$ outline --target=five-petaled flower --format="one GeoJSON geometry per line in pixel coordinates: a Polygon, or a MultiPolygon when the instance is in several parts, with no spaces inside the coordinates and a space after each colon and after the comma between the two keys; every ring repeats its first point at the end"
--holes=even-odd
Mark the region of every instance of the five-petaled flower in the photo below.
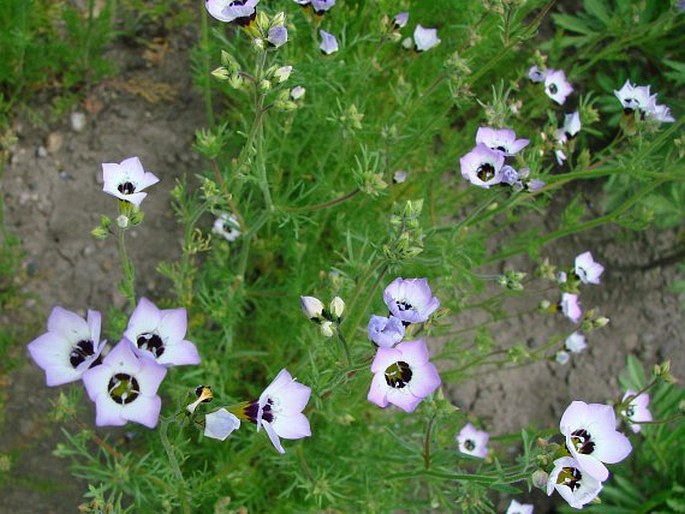
{"type": "Polygon", "coordinates": [[[160,310],[146,298],[141,298],[131,316],[124,337],[131,341],[133,350],[138,356],[155,360],[158,364],[168,367],[179,365],[194,365],[200,363],[200,357],[194,344],[184,339],[187,331],[187,312],[184,308],[160,310]]]}
{"type": "Polygon", "coordinates": [[[161,408],[161,399],[157,394],[158,388],[168,370],[151,359],[140,359],[134,354],[130,340],[122,339],[103,360],[101,365],[91,368],[84,373],[82,379],[91,400],[96,403],[96,426],[123,426],[129,421],[139,423],[149,428],[156,426],[161,408]]]}
{"type": "Polygon", "coordinates": [[[574,323],[578,323],[582,316],[582,310],[580,306],[579,298],[577,294],[575,294],[564,292],[560,302],[560,306],[562,313],[574,323]]]}
{"type": "Polygon", "coordinates": [[[433,296],[426,278],[405,279],[398,277],[386,287],[383,294],[383,298],[391,314],[405,323],[418,323],[426,321],[431,314],[439,308],[440,302],[437,298],[433,296]]]}
{"type": "Polygon", "coordinates": [[[612,407],[604,404],[590,404],[580,401],[573,401],[563,414],[560,423],[560,430],[566,439],[566,447],[578,464],[578,468],[599,482],[606,480],[609,473],[604,463],[611,464],[618,463],[627,457],[632,449],[630,442],[626,436],[616,430],[616,417],[612,407]]]}
{"type": "Polygon", "coordinates": [[[232,22],[242,26],[249,25],[251,21],[255,19],[256,15],[256,7],[260,0],[206,0],[205,5],[209,14],[216,19],[223,22],[232,22]]]}
{"type": "Polygon", "coordinates": [[[653,419],[652,415],[648,407],[649,406],[650,398],[649,394],[643,393],[637,396],[635,391],[627,390],[622,400],[624,402],[630,397],[635,396],[621,413],[627,420],[631,430],[635,433],[641,432],[641,422],[651,422],[653,419]]]}
{"type": "Polygon", "coordinates": [[[468,153],[460,158],[461,176],[473,184],[487,189],[491,186],[502,182],[503,176],[502,169],[504,162],[504,154],[499,151],[490,149],[487,145],[480,143],[468,153]]]}
{"type": "Polygon", "coordinates": [[[129,202],[138,207],[148,193],[140,192],[150,186],[155,184],[160,181],[153,173],[145,171],[138,157],[131,157],[119,163],[102,163],[104,185],[103,186],[103,191],[114,196],[123,201],[129,202]]]}
{"type": "Polygon", "coordinates": [[[405,328],[401,320],[394,316],[385,317],[372,315],[368,325],[368,338],[379,347],[392,347],[403,339],[405,332],[405,328]]]}
{"type": "Polygon", "coordinates": [[[555,466],[549,477],[547,484],[547,494],[551,496],[555,489],[571,507],[579,509],[596,498],[602,488],[601,482],[593,477],[588,473],[581,469],[577,461],[570,457],[563,457],[554,461],[555,466]]]}
{"type": "Polygon", "coordinates": [[[585,284],[600,284],[600,277],[605,268],[599,263],[595,262],[590,251],[586,251],[575,258],[574,266],[574,271],[577,277],[585,284]]]}
{"type": "Polygon", "coordinates": [[[425,28],[417,24],[413,35],[416,51],[426,51],[438,45],[442,41],[437,36],[437,28],[425,28]]]}
{"type": "Polygon", "coordinates": [[[460,452],[479,458],[486,458],[488,451],[487,444],[489,440],[489,433],[485,431],[481,431],[475,428],[471,423],[467,423],[460,431],[457,435],[456,438],[460,452]]]}
{"type": "Polygon", "coordinates": [[[234,241],[241,235],[239,222],[236,216],[232,213],[222,212],[217,217],[213,225],[212,230],[215,233],[230,242],[234,241]]]}
{"type": "Polygon", "coordinates": [[[544,78],[545,92],[552,100],[561,105],[565,103],[567,97],[573,92],[573,88],[566,78],[565,73],[561,70],[548,70],[544,78]]]}
{"type": "Polygon", "coordinates": [[[476,143],[479,144],[481,143],[493,150],[501,152],[504,156],[513,156],[530,143],[528,139],[517,139],[514,131],[506,128],[502,129],[495,129],[487,127],[479,127],[476,136],[476,143]]]}
{"type": "Polygon", "coordinates": [[[566,338],[565,343],[565,348],[569,351],[575,353],[579,353],[583,351],[587,346],[586,339],[582,333],[574,332],[566,338]]]}
{"type": "Polygon", "coordinates": [[[375,374],[372,381],[367,397],[369,401],[383,408],[392,404],[408,412],[413,412],[421,401],[436,390],[440,386],[441,382],[437,369],[429,360],[428,349],[424,340],[404,341],[393,348],[379,347],[371,366],[371,371],[375,374]]]}
{"type": "Polygon", "coordinates": [[[101,327],[101,316],[98,311],[88,310],[86,320],[72,312],[57,306],[52,309],[47,324],[48,331],[32,341],[28,346],[29,353],[38,366],[44,370],[46,375],[46,382],[48,386],[55,386],[79,380],[87,369],[97,360],[105,345],[106,341],[99,342],[101,327]]]}

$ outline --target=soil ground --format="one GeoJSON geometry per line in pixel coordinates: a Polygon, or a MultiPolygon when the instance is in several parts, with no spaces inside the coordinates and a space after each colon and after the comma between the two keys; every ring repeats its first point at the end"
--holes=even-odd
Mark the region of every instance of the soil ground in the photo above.
{"type": "MultiPolygon", "coordinates": [[[[139,268],[139,291],[152,297],[167,283],[154,271],[158,262],[179,255],[181,231],[170,211],[168,194],[179,176],[191,176],[202,164],[191,148],[194,130],[205,125],[203,108],[189,76],[188,42],[178,37],[163,62],[148,68],[142,57],[143,48],[118,50],[111,56],[120,62],[121,75],[95,88],[92,98],[103,103],[99,113],[88,112],[85,130],[74,133],[67,118],[55,126],[32,127],[26,122],[17,122],[19,139],[3,181],[8,229],[21,238],[26,253],[23,263],[27,277],[22,286],[27,298],[24,316],[37,320],[38,331],[53,304],[77,311],[86,305],[105,313],[110,306],[123,307],[124,299],[116,290],[120,272],[114,241],[97,242],[89,235],[102,213],[115,217],[115,202],[101,191],[101,162],[119,162],[127,156],[138,155],[146,168],[162,178],[144,204],[146,222],[134,231],[130,251],[139,268]],[[120,84],[129,80],[169,85],[176,93],[173,99],[151,103],[139,96],[123,91],[120,84]]],[[[674,232],[648,232],[629,237],[619,228],[609,227],[561,240],[541,252],[553,262],[570,264],[575,255],[589,249],[608,268],[599,286],[585,288],[581,299],[586,307],[596,306],[612,320],[609,327],[591,334],[588,349],[564,366],[545,361],[517,369],[496,371],[446,391],[457,406],[482,418],[485,428],[495,434],[513,431],[527,425],[554,426],[571,399],[603,403],[621,394],[616,375],[625,367],[625,354],[634,353],[648,366],[667,358],[672,359],[674,376],[685,376],[682,329],[685,318],[679,298],[668,290],[677,273],[674,266],[655,267],[641,272],[628,267],[645,265],[670,253],[676,237],[674,232]]],[[[12,455],[12,466],[0,490],[0,510],[17,514],[76,512],[86,486],[68,474],[68,463],[51,455],[62,436],[45,415],[60,390],[45,388],[43,374],[25,355],[25,341],[16,342],[23,364],[2,381],[7,400],[3,425],[0,429],[0,453],[12,455]]],[[[548,336],[572,328],[560,317],[529,314],[499,323],[498,342],[524,341],[533,348],[545,343],[548,336]]],[[[539,490],[530,499],[541,513],[554,509],[539,490]]],[[[462,327],[473,324],[477,318],[467,315],[457,320],[462,327]]],[[[532,273],[530,261],[517,260],[518,269],[532,273]]],[[[0,324],[14,323],[9,313],[0,313],[0,324]]]]}

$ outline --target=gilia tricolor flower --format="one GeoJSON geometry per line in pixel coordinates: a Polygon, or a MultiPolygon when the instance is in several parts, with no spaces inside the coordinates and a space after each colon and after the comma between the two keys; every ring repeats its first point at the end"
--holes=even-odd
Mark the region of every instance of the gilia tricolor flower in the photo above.
{"type": "MultiPolygon", "coordinates": [[[[628,404],[625,410],[620,413],[626,418],[631,429],[635,433],[641,432],[641,427],[640,422],[651,422],[653,419],[652,415],[648,407],[649,406],[650,398],[648,394],[643,393],[631,400],[628,404]]],[[[630,397],[635,395],[637,393],[631,390],[627,390],[622,400],[624,402],[630,397]]]]}
{"type": "Polygon", "coordinates": [[[555,490],[564,498],[571,507],[579,509],[596,498],[602,488],[602,483],[581,469],[577,461],[569,457],[563,457],[554,461],[555,466],[549,477],[547,484],[547,493],[550,497],[555,490]]]}
{"type": "Polygon", "coordinates": [[[437,28],[425,28],[420,25],[417,25],[413,34],[415,49],[420,52],[422,51],[426,51],[438,45],[442,41],[437,36],[437,28]]]}
{"type": "Polygon", "coordinates": [[[386,347],[390,348],[394,346],[402,340],[405,334],[405,328],[401,320],[394,316],[385,317],[372,315],[368,325],[368,338],[379,347],[386,347]]]}
{"type": "Polygon", "coordinates": [[[575,274],[583,284],[600,284],[600,277],[605,268],[599,263],[595,262],[590,251],[587,251],[576,256],[574,263],[574,270],[575,274]]]}
{"type": "Polygon", "coordinates": [[[421,401],[436,390],[442,384],[436,367],[429,360],[429,355],[425,341],[421,340],[403,342],[392,348],[379,347],[370,369],[374,375],[367,398],[371,402],[383,408],[392,404],[408,412],[413,412],[421,401]]]}
{"type": "Polygon", "coordinates": [[[625,114],[629,115],[637,110],[642,118],[650,118],[660,122],[674,122],[675,120],[671,114],[669,108],[665,105],[660,105],[656,103],[657,94],[650,94],[650,90],[651,86],[637,86],[632,84],[628,79],[620,90],[614,90],[615,95],[621,103],[625,114]]]}
{"type": "Polygon", "coordinates": [[[398,277],[386,287],[383,294],[383,298],[391,314],[405,323],[418,323],[426,321],[431,314],[439,308],[440,302],[437,298],[433,296],[426,278],[405,279],[398,277]]]}
{"type": "Polygon", "coordinates": [[[562,313],[574,323],[578,323],[582,316],[582,309],[581,309],[578,295],[564,292],[560,302],[560,306],[562,313]]]}
{"type": "Polygon", "coordinates": [[[221,408],[205,416],[205,428],[204,433],[205,437],[216,439],[223,441],[235,430],[240,429],[240,420],[233,414],[224,408],[221,408]]]}
{"type": "Polygon", "coordinates": [[[460,431],[456,438],[460,452],[479,458],[486,458],[488,451],[487,445],[490,436],[488,432],[477,430],[471,423],[467,423],[460,431]]]}
{"type": "Polygon", "coordinates": [[[101,322],[101,314],[97,311],[88,310],[87,320],[72,312],[57,306],[52,309],[47,324],[47,332],[32,341],[28,346],[29,353],[38,366],[45,371],[47,386],[53,386],[60,385],[80,379],[86,370],[94,364],[104,348],[106,341],[100,342],[101,322]]]}
{"type": "Polygon", "coordinates": [[[462,177],[479,187],[488,188],[503,181],[502,169],[504,162],[504,153],[491,149],[486,145],[481,143],[468,153],[460,158],[460,167],[462,177]]]}
{"type": "Polygon", "coordinates": [[[150,186],[155,184],[160,181],[154,174],[145,171],[138,157],[131,157],[119,163],[102,163],[104,185],[103,186],[103,191],[114,196],[123,201],[133,203],[137,208],[148,194],[141,191],[150,186]]]}
{"type": "Polygon", "coordinates": [[[323,30],[319,30],[322,40],[319,47],[325,55],[329,55],[338,51],[339,49],[337,40],[335,36],[323,30]]]}
{"type": "Polygon", "coordinates": [[[510,504],[507,509],[506,514],[533,514],[534,510],[534,506],[531,504],[522,504],[513,499],[512,499],[510,504]]]}
{"type": "Polygon", "coordinates": [[[168,309],[160,310],[151,302],[145,298],[141,298],[130,318],[124,337],[133,343],[133,351],[141,357],[155,360],[158,364],[168,367],[179,365],[194,365],[200,363],[200,357],[194,344],[184,339],[187,331],[187,313],[185,309],[168,309]]]}
{"type": "Polygon", "coordinates": [[[516,135],[514,131],[510,129],[495,129],[487,127],[479,127],[476,136],[476,143],[485,145],[492,150],[498,151],[507,156],[513,156],[530,143],[528,139],[516,139],[516,135]]]}
{"type": "Polygon", "coordinates": [[[529,70],[527,74],[528,78],[533,82],[543,82],[547,73],[547,70],[540,70],[537,65],[533,65],[529,70]]]}
{"type": "Polygon", "coordinates": [[[90,399],[96,403],[96,426],[123,426],[129,421],[139,423],[149,428],[156,426],[161,408],[161,399],[157,394],[158,388],[168,370],[151,359],[139,359],[133,352],[131,342],[123,338],[109,353],[103,360],[102,364],[86,371],[82,378],[90,399]]]}
{"type": "Polygon", "coordinates": [[[212,232],[222,237],[230,242],[234,241],[241,235],[239,222],[236,216],[230,213],[223,212],[218,215],[212,227],[212,232]]]}
{"type": "Polygon", "coordinates": [[[565,348],[569,351],[575,353],[579,353],[583,351],[587,346],[586,340],[584,335],[578,332],[574,332],[566,338],[565,343],[565,348]]]}
{"type": "Polygon", "coordinates": [[[394,16],[393,20],[395,28],[398,29],[402,28],[407,25],[409,17],[409,13],[407,12],[401,12],[394,16]]]}
{"type": "Polygon", "coordinates": [[[242,26],[248,25],[256,18],[256,7],[260,0],[206,0],[205,5],[208,12],[211,16],[220,21],[228,23],[232,22],[242,26]]]}
{"type": "Polygon", "coordinates": [[[618,463],[627,457],[633,448],[626,436],[616,430],[616,417],[612,406],[600,404],[587,404],[581,401],[573,401],[563,414],[560,423],[560,431],[566,438],[566,447],[578,464],[578,468],[599,482],[606,480],[609,473],[604,463],[611,464],[618,463]]]}
{"type": "Polygon", "coordinates": [[[548,70],[544,77],[545,94],[561,106],[565,103],[567,97],[573,92],[573,88],[566,78],[565,73],[561,70],[548,70]]]}

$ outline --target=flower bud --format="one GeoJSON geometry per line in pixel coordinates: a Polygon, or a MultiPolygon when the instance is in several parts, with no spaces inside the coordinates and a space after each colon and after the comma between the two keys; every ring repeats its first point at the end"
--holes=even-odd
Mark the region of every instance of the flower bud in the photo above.
{"type": "Polygon", "coordinates": [[[304,97],[306,90],[304,87],[300,86],[296,86],[290,90],[290,97],[294,100],[298,100],[304,97]]]}
{"type": "Polygon", "coordinates": [[[282,66],[274,71],[273,76],[277,83],[282,83],[286,81],[290,77],[293,67],[291,66],[282,66]]]}
{"type": "Polygon", "coordinates": [[[328,338],[332,337],[334,334],[334,326],[332,322],[330,321],[325,321],[321,324],[320,328],[321,332],[322,335],[328,338]]]}
{"type": "Polygon", "coordinates": [[[222,66],[217,68],[211,72],[212,73],[210,74],[219,80],[228,80],[228,79],[230,75],[227,69],[227,68],[222,66]]]}
{"type": "Polygon", "coordinates": [[[532,482],[533,486],[543,490],[546,490],[548,480],[549,476],[544,470],[538,469],[533,473],[532,478],[532,482]]]}
{"type": "Polygon", "coordinates": [[[237,60],[230,54],[222,49],[221,54],[221,63],[225,66],[229,73],[234,73],[240,71],[240,66],[237,60]]]}
{"type": "Polygon", "coordinates": [[[329,311],[332,316],[339,321],[344,311],[345,307],[345,303],[340,297],[336,296],[332,300],[329,305],[329,311]]]}
{"type": "Polygon", "coordinates": [[[260,92],[260,93],[265,94],[271,89],[271,82],[268,80],[264,79],[259,82],[258,88],[260,92]]]}
{"type": "Polygon", "coordinates": [[[323,303],[317,298],[310,296],[301,296],[300,299],[301,305],[301,309],[310,320],[317,320],[321,319],[323,313],[324,307],[323,303]]]}
{"type": "Polygon", "coordinates": [[[130,219],[126,216],[122,214],[116,218],[116,221],[119,228],[124,229],[128,228],[130,224],[130,219]]]}
{"type": "Polygon", "coordinates": [[[283,26],[285,23],[285,19],[286,17],[285,12],[281,11],[272,17],[271,21],[271,25],[272,27],[277,26],[283,26]]]}

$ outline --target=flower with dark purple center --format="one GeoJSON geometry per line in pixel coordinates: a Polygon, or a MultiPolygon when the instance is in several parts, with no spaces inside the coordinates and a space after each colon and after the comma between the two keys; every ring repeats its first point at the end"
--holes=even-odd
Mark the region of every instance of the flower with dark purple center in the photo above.
{"type": "Polygon", "coordinates": [[[614,93],[622,105],[625,114],[630,114],[635,111],[639,111],[643,114],[653,109],[656,105],[656,95],[650,95],[650,86],[635,86],[627,79],[621,90],[614,90],[614,93]]]}
{"type": "Polygon", "coordinates": [[[102,163],[103,177],[103,191],[116,197],[120,200],[131,203],[138,207],[148,193],[140,192],[150,186],[155,184],[160,181],[154,174],[145,171],[138,157],[131,157],[119,163],[102,163]]]}
{"type": "Polygon", "coordinates": [[[600,264],[594,261],[590,251],[587,251],[575,257],[574,268],[575,275],[585,284],[600,284],[600,278],[605,268],[600,264]]]}
{"type": "Polygon", "coordinates": [[[512,499],[505,514],[533,514],[534,510],[534,506],[531,504],[522,504],[513,499],[512,499]]]}
{"type": "Polygon", "coordinates": [[[317,15],[323,15],[327,11],[331,9],[335,4],[337,0],[311,0],[311,4],[312,8],[317,15]]]}
{"type": "Polygon", "coordinates": [[[502,167],[504,163],[504,154],[499,151],[493,150],[484,144],[480,143],[477,146],[464,156],[460,158],[460,167],[462,177],[470,181],[471,183],[480,187],[487,188],[498,183],[502,182],[502,167]]]}
{"type": "Polygon", "coordinates": [[[426,321],[430,315],[438,309],[440,302],[432,293],[426,278],[405,279],[398,277],[386,287],[383,294],[383,298],[391,314],[405,323],[418,323],[426,321]]]}
{"type": "Polygon", "coordinates": [[[627,390],[622,400],[624,402],[630,397],[634,397],[628,404],[625,410],[620,413],[626,418],[631,429],[635,433],[641,432],[641,422],[651,422],[653,419],[652,415],[648,407],[650,402],[650,396],[646,392],[636,396],[637,393],[631,390],[627,390]]]}
{"type": "Polygon", "coordinates": [[[256,18],[256,7],[260,0],[205,0],[205,5],[209,14],[216,19],[223,22],[232,22],[242,26],[248,25],[256,18]]]}
{"type": "Polygon", "coordinates": [[[380,347],[392,347],[401,341],[405,334],[405,328],[401,320],[394,316],[385,317],[372,315],[368,325],[368,336],[370,340],[380,347]]]}
{"type": "Polygon", "coordinates": [[[529,79],[533,82],[543,82],[545,79],[548,70],[540,70],[537,65],[533,65],[529,70],[527,75],[529,79]]]}
{"type": "Polygon", "coordinates": [[[477,430],[470,422],[464,426],[456,437],[460,452],[479,458],[486,458],[488,451],[487,445],[490,436],[488,432],[477,430]]]}
{"type": "Polygon", "coordinates": [[[544,82],[545,86],[545,91],[548,97],[549,97],[557,103],[561,105],[565,103],[567,97],[573,92],[573,88],[566,78],[565,73],[561,70],[548,70],[545,76],[544,82]]]}
{"type": "Polygon", "coordinates": [[[101,314],[97,311],[89,310],[85,321],[81,316],[57,306],[52,309],[47,324],[48,331],[32,341],[28,346],[29,353],[38,366],[45,371],[47,386],[53,386],[60,385],[80,379],[86,370],[95,364],[105,346],[106,341],[99,342],[101,327],[101,314]]]}
{"type": "Polygon", "coordinates": [[[596,498],[602,488],[601,482],[584,471],[580,466],[577,461],[570,457],[563,457],[554,461],[555,466],[548,479],[547,486],[547,493],[550,497],[555,490],[563,497],[571,507],[579,509],[596,498]]]}
{"type": "Polygon", "coordinates": [[[476,136],[476,144],[484,144],[492,150],[498,151],[502,153],[506,156],[513,156],[530,143],[528,139],[516,139],[516,135],[514,131],[510,129],[495,129],[487,127],[479,127],[476,136]]]}
{"type": "Polygon", "coordinates": [[[82,378],[90,399],[96,403],[96,426],[123,426],[129,421],[139,423],[149,428],[156,426],[161,408],[161,400],[157,393],[158,388],[168,370],[151,359],[139,359],[133,352],[131,342],[123,338],[109,353],[103,360],[102,364],[86,371],[82,378]]]}

